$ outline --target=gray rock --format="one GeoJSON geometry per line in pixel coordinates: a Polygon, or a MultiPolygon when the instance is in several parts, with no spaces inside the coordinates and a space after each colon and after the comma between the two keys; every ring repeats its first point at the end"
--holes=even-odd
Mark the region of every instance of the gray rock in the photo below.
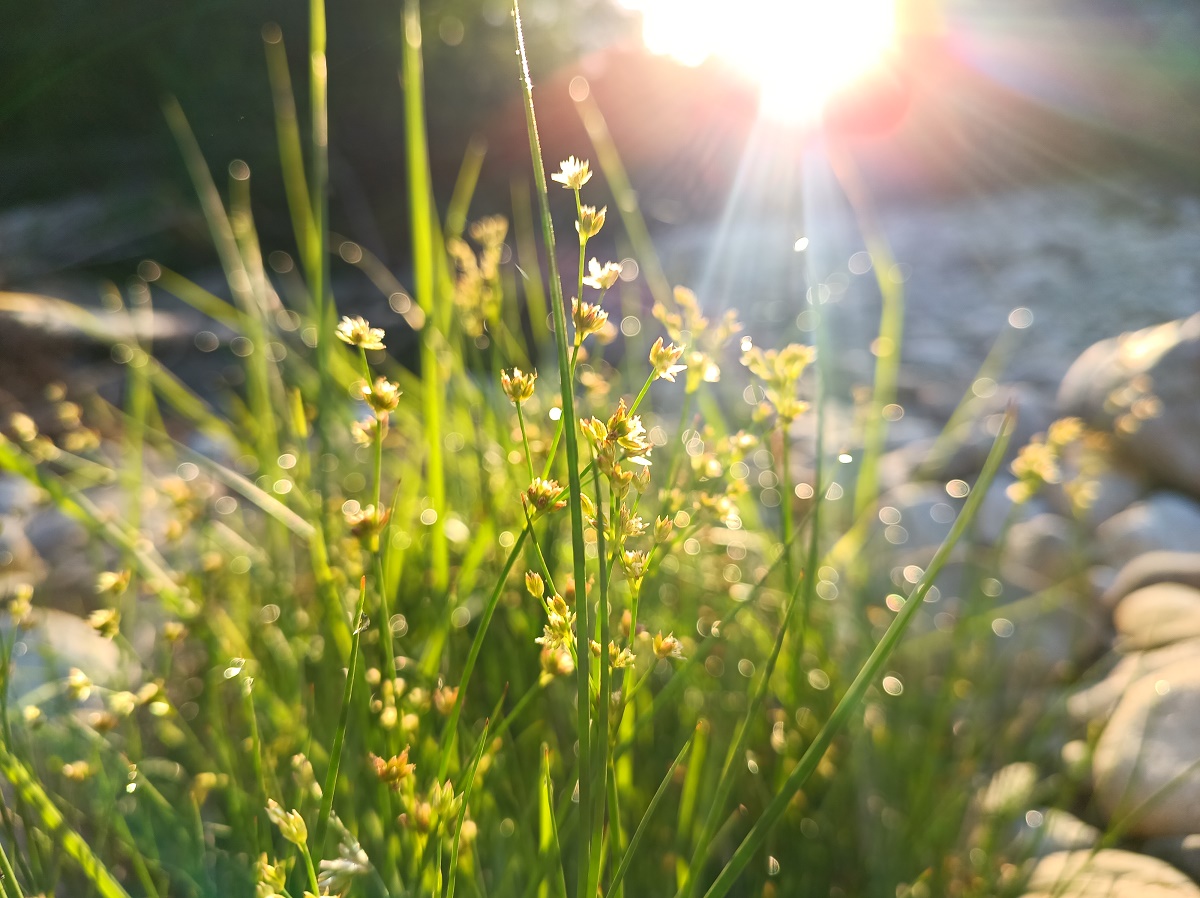
{"type": "Polygon", "coordinates": [[[1188,552],[1152,551],[1138,556],[1129,561],[1120,569],[1112,583],[1108,585],[1100,599],[1106,607],[1115,607],[1118,602],[1132,591],[1160,582],[1174,582],[1200,589],[1200,551],[1188,552]]]}
{"type": "Polygon", "coordinates": [[[1200,767],[1196,748],[1200,743],[1200,662],[1194,657],[1161,667],[1153,676],[1140,677],[1123,694],[1096,746],[1093,762],[1095,793],[1099,803],[1113,821],[1122,821],[1129,835],[1146,836],[1187,835],[1200,829],[1200,767]]]}
{"type": "Polygon", "coordinates": [[[1077,525],[1058,514],[1040,514],[1012,525],[1007,538],[1002,565],[1003,578],[1033,592],[1061,581],[1080,571],[1085,566],[1078,550],[1077,525]]]}
{"type": "MultiPolygon", "coordinates": [[[[94,683],[112,688],[123,687],[122,676],[135,674],[136,670],[123,668],[117,646],[111,641],[100,637],[85,620],[75,615],[49,608],[34,608],[34,627],[17,631],[13,650],[14,664],[9,694],[20,704],[36,700],[41,703],[42,686],[65,678],[72,667],[82,670],[94,683]]],[[[0,624],[0,630],[7,639],[11,625],[6,616],[0,624]]],[[[45,692],[46,697],[52,697],[57,693],[45,692]]]]}
{"type": "Polygon", "coordinates": [[[0,515],[18,514],[27,513],[41,501],[43,495],[41,490],[22,477],[11,475],[0,475],[0,515]]]}
{"type": "Polygon", "coordinates": [[[1006,527],[1028,520],[1051,511],[1050,507],[1044,499],[1036,496],[1016,507],[1007,493],[1008,487],[1015,482],[1015,478],[1005,472],[1000,472],[997,476],[985,495],[972,529],[978,539],[988,545],[994,545],[1007,535],[1006,527]]]}
{"type": "Polygon", "coordinates": [[[1143,501],[1138,502],[1101,524],[1096,533],[1098,541],[1098,559],[1113,566],[1121,566],[1138,555],[1153,551],[1189,552],[1200,551],[1200,504],[1180,494],[1167,492],[1156,492],[1143,501]]]}
{"type": "Polygon", "coordinates": [[[1163,582],[1151,585],[1133,591],[1120,601],[1114,612],[1114,625],[1120,638],[1119,647],[1124,650],[1141,650],[1155,648],[1190,638],[1200,638],[1200,590],[1180,584],[1163,582]]]}
{"type": "Polygon", "coordinates": [[[1168,863],[1189,875],[1193,880],[1200,881],[1200,834],[1190,834],[1185,836],[1159,837],[1145,840],[1141,846],[1141,850],[1168,863]]]}
{"type": "Polygon", "coordinates": [[[1161,648],[1116,657],[1116,662],[1105,677],[1092,685],[1078,691],[1067,700],[1067,713],[1076,721],[1082,723],[1105,720],[1112,714],[1123,695],[1133,683],[1144,677],[1150,677],[1163,668],[1178,662],[1200,657],[1200,639],[1177,642],[1161,648]]]}
{"type": "Polygon", "coordinates": [[[9,515],[0,515],[0,596],[9,594],[19,585],[24,584],[35,585],[45,577],[45,567],[23,529],[21,521],[17,517],[9,515]]]}
{"type": "Polygon", "coordinates": [[[1098,844],[1102,834],[1099,829],[1083,821],[1066,811],[1055,808],[1039,808],[1027,812],[1017,823],[1014,841],[1019,851],[1031,853],[1035,857],[1043,857],[1060,851],[1074,851],[1091,849],[1098,844]]]}
{"type": "Polygon", "coordinates": [[[1200,834],[1191,834],[1181,837],[1161,837],[1145,840],[1141,847],[1143,851],[1172,865],[1186,873],[1195,880],[1200,880],[1200,834]]]}
{"type": "Polygon", "coordinates": [[[1200,381],[1200,314],[1096,343],[1083,353],[1069,369],[1061,384],[1058,399],[1064,413],[1078,415],[1094,427],[1113,431],[1119,446],[1156,482],[1200,497],[1200,398],[1195,387],[1200,381]]]}
{"type": "Polygon", "coordinates": [[[1049,854],[1034,865],[1027,884],[1025,898],[1163,898],[1200,898],[1200,889],[1182,872],[1162,861],[1145,855],[1114,849],[1105,849],[1100,851],[1066,851],[1049,854]]]}

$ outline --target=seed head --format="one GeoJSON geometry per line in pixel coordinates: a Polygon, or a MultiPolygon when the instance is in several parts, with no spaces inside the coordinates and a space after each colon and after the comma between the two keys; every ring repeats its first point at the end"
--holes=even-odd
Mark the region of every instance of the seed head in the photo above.
{"type": "Polygon", "coordinates": [[[77,668],[71,668],[68,674],[66,685],[66,693],[71,700],[86,701],[91,694],[92,686],[91,680],[84,672],[77,668]]]}
{"type": "Polygon", "coordinates": [[[617,281],[622,271],[621,263],[606,262],[602,267],[596,258],[592,258],[588,263],[589,273],[583,280],[584,284],[595,289],[603,291],[611,288],[617,281]]]}
{"type": "Polygon", "coordinates": [[[401,391],[397,384],[393,383],[382,377],[377,377],[373,384],[361,383],[358,388],[360,398],[367,402],[372,409],[378,415],[384,415],[397,408],[401,391]]]}
{"type": "Polygon", "coordinates": [[[119,632],[121,616],[119,610],[107,608],[94,610],[88,618],[89,626],[105,639],[113,639],[119,632]]]}
{"type": "Polygon", "coordinates": [[[581,245],[585,244],[590,239],[599,233],[605,222],[607,207],[602,207],[598,210],[592,206],[584,205],[580,207],[579,217],[576,225],[581,245]]]}
{"type": "Polygon", "coordinates": [[[373,754],[369,754],[369,760],[379,780],[387,784],[394,791],[398,791],[402,782],[415,771],[415,764],[408,762],[410,747],[406,746],[404,750],[398,755],[386,760],[373,754]]]}
{"type": "Polygon", "coordinates": [[[502,389],[506,395],[515,405],[519,405],[527,401],[533,396],[537,373],[533,372],[526,373],[515,367],[509,372],[501,371],[501,383],[502,389]]]}
{"type": "Polygon", "coordinates": [[[285,839],[298,846],[306,844],[308,835],[306,824],[301,814],[296,810],[285,811],[274,799],[269,799],[266,810],[269,820],[276,825],[285,839]]]}
{"type": "Polygon", "coordinates": [[[574,661],[568,649],[564,647],[545,646],[540,653],[540,662],[543,672],[550,677],[569,675],[574,672],[575,666],[574,661]]]}
{"type": "Polygon", "coordinates": [[[527,572],[525,575],[525,581],[526,587],[531,596],[540,599],[544,597],[545,591],[545,585],[542,576],[535,572],[527,572]]]}
{"type": "Polygon", "coordinates": [[[366,350],[382,350],[386,347],[383,342],[384,333],[382,329],[371,327],[367,321],[361,317],[354,317],[344,316],[336,329],[336,334],[339,339],[348,344],[366,350]]]}
{"type": "Polygon", "coordinates": [[[580,419],[580,428],[582,432],[590,441],[598,446],[606,440],[608,433],[608,429],[606,425],[595,417],[584,419],[580,419]]]}
{"type": "Polygon", "coordinates": [[[600,305],[585,302],[572,298],[572,318],[575,329],[575,345],[581,344],[586,336],[599,331],[604,327],[608,319],[608,313],[603,310],[600,305]]]}
{"type": "Polygon", "coordinates": [[[357,445],[372,445],[377,435],[382,430],[382,435],[386,436],[388,429],[387,422],[377,417],[373,417],[365,420],[353,422],[351,426],[351,435],[353,442],[357,445]]]}
{"type": "Polygon", "coordinates": [[[560,162],[560,172],[551,175],[551,179],[562,184],[567,189],[578,191],[590,180],[591,174],[588,160],[579,160],[571,155],[567,160],[560,162]]]}
{"type": "Polygon", "coordinates": [[[609,658],[610,664],[613,669],[623,669],[632,666],[635,660],[635,655],[628,647],[624,648],[619,648],[615,642],[610,642],[609,647],[609,658]]]}
{"type": "Polygon", "coordinates": [[[379,534],[387,523],[390,517],[390,509],[377,508],[373,505],[368,505],[356,511],[345,513],[345,520],[353,535],[361,540],[367,540],[379,534]]]}
{"type": "Polygon", "coordinates": [[[657,658],[662,659],[672,658],[681,660],[685,659],[682,653],[682,643],[670,633],[664,637],[660,630],[653,639],[653,650],[657,658]]]}
{"type": "Polygon", "coordinates": [[[262,853],[257,864],[257,875],[256,898],[275,898],[283,892],[286,886],[287,866],[278,863],[271,864],[266,853],[262,853]]]}
{"type": "Polygon", "coordinates": [[[567,503],[565,498],[560,498],[563,490],[557,481],[535,477],[525,492],[524,497],[526,503],[534,509],[535,514],[555,511],[565,507],[567,503]]]}
{"type": "Polygon", "coordinates": [[[29,629],[33,627],[34,621],[32,606],[33,588],[31,584],[21,583],[15,589],[14,593],[8,600],[7,609],[14,625],[22,629],[29,629]]]}
{"type": "Polygon", "coordinates": [[[674,382],[675,375],[687,369],[686,365],[677,364],[684,351],[684,347],[675,345],[674,342],[664,347],[664,340],[660,337],[650,349],[649,360],[654,369],[655,375],[659,378],[674,382]]]}
{"type": "Polygon", "coordinates": [[[97,575],[95,590],[98,594],[119,596],[124,593],[130,582],[131,574],[129,570],[124,570],[119,572],[105,571],[97,575]]]}

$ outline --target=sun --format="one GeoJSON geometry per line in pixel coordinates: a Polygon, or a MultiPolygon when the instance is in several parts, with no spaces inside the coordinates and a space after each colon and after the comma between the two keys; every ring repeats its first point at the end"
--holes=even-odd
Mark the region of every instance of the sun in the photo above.
{"type": "Polygon", "coordinates": [[[684,64],[697,65],[714,56],[727,62],[755,81],[759,88],[762,114],[773,119],[800,122],[816,120],[828,99],[879,63],[896,39],[895,0],[742,0],[736,4],[727,0],[620,0],[626,7],[643,13],[643,42],[649,51],[673,57],[684,64]]]}

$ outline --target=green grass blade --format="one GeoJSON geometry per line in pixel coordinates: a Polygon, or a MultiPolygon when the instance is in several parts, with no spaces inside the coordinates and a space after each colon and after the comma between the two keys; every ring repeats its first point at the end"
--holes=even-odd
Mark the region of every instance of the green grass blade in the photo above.
{"type": "Polygon", "coordinates": [[[415,301],[424,308],[431,325],[422,329],[421,354],[422,394],[427,457],[427,480],[431,504],[437,518],[429,529],[431,560],[432,586],[436,592],[445,592],[449,582],[449,549],[445,531],[446,507],[446,481],[442,421],[444,417],[443,374],[438,355],[449,324],[449,302],[438,302],[434,252],[434,227],[423,91],[420,9],[418,0],[404,0],[403,76],[409,209],[412,238],[415,301]]]}
{"type": "Polygon", "coordinates": [[[673,781],[676,770],[691,750],[696,736],[695,729],[683,746],[661,781],[638,825],[621,860],[609,884],[608,896],[616,895],[643,838],[650,821],[666,794],[669,786],[673,781]]]}
{"type": "Polygon", "coordinates": [[[360,584],[360,594],[355,619],[354,632],[337,726],[334,736],[312,845],[319,857],[323,856],[324,842],[329,823],[337,782],[341,756],[347,730],[360,649],[362,634],[366,628],[362,621],[366,597],[366,579],[364,575],[360,584]]]}
{"type": "Polygon", "coordinates": [[[86,877],[102,898],[129,898],[128,894],[96,856],[81,836],[67,825],[63,816],[46,793],[18,758],[11,754],[6,745],[0,743],[0,773],[11,785],[24,802],[38,815],[42,829],[53,840],[74,860],[86,877]]]}
{"type": "Polygon", "coordinates": [[[470,140],[459,171],[447,211],[444,231],[446,239],[461,237],[464,231],[471,201],[475,191],[487,149],[487,143],[481,137],[475,136],[470,140]]]}
{"type": "Polygon", "coordinates": [[[467,771],[462,798],[462,804],[455,824],[449,871],[446,888],[446,898],[453,898],[455,890],[462,827],[465,820],[471,795],[474,785],[477,771],[488,742],[490,725],[490,719],[485,723],[483,731],[473,753],[471,763],[467,771]]]}
{"type": "Polygon", "coordinates": [[[1015,413],[1009,410],[981,473],[954,525],[900,611],[870,655],[833,711],[779,791],[773,798],[706,893],[704,898],[723,898],[765,840],[771,828],[784,813],[793,796],[799,791],[816,768],[837,733],[844,727],[900,641],[955,546],[972,522],[982,503],[985,494],[999,468],[1012,433],[1015,413]]]}
{"type": "MultiPolygon", "coordinates": [[[[545,251],[547,255],[562,404],[571,520],[573,572],[579,595],[577,602],[577,717],[577,733],[579,745],[579,820],[591,820],[591,784],[588,772],[591,768],[590,721],[590,646],[589,603],[585,595],[586,577],[577,426],[567,344],[567,328],[545,172],[535,114],[530,76],[518,1],[514,0],[513,13],[528,134],[545,251]]],[[[584,825],[579,840],[579,898],[586,894],[591,863],[591,844],[584,825]]]]}
{"type": "Polygon", "coordinates": [[[459,681],[458,693],[444,731],[437,779],[444,778],[448,770],[456,739],[457,724],[466,695],[467,688],[485,637],[509,575],[530,532],[527,526],[515,541],[483,613],[459,681]]]}
{"type": "Polygon", "coordinates": [[[303,253],[315,241],[312,203],[309,194],[298,119],[282,34],[278,26],[271,24],[262,29],[274,110],[278,150],[286,196],[291,217],[296,244],[303,253]]]}

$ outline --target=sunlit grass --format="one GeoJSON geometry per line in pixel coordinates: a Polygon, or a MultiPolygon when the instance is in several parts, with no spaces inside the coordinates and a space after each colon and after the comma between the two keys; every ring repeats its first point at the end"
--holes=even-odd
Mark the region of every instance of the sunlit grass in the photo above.
{"type": "MultiPolygon", "coordinates": [[[[81,418],[56,394],[56,425],[13,418],[0,441],[0,467],[35,483],[49,503],[87,528],[102,566],[92,625],[119,648],[121,669],[54,675],[27,693],[3,683],[0,897],[40,894],[163,895],[684,895],[996,895],[1007,862],[1002,819],[974,825],[971,796],[1011,748],[987,729],[999,713],[980,585],[995,560],[965,538],[1009,440],[1010,415],[944,544],[898,594],[875,594],[861,539],[876,512],[882,419],[857,433],[862,469],[852,483],[824,455],[826,342],[790,334],[744,335],[736,314],[707,314],[702,296],[666,282],[598,107],[582,107],[598,163],[618,197],[605,196],[585,157],[543,161],[518,15],[515,19],[537,207],[515,189],[513,241],[525,281],[506,260],[507,220],[469,215],[482,150],[472,149],[442,223],[429,182],[417,3],[405,4],[403,57],[414,280],[411,296],[358,245],[327,233],[324,8],[312,3],[308,129],[298,122],[278,29],[264,31],[298,264],[278,253],[266,265],[253,222],[249,167],[235,162],[224,192],[210,173],[178,104],[166,108],[228,282],[225,296],[206,291],[159,263],[145,263],[125,302],[143,309],[159,291],[176,296],[235,333],[245,386],[222,396],[193,394],[141,345],[114,348],[129,372],[121,407],[89,395],[81,418]],[[641,350],[620,342],[611,320],[620,267],[592,255],[618,221],[653,276],[641,350]],[[968,565],[966,613],[952,631],[927,634],[906,657],[903,640],[951,553],[968,565]],[[396,304],[388,321],[341,317],[330,287],[334,253],[367,273],[396,304]],[[384,351],[407,329],[419,332],[418,377],[384,351]],[[795,425],[815,418],[817,457],[800,459],[795,425]],[[784,496],[778,513],[758,501],[767,481],[784,496]],[[564,242],[573,268],[568,297],[557,267],[564,242]],[[91,487],[115,485],[118,506],[98,505],[91,487]],[[574,222],[556,244],[553,220],[574,222]],[[840,582],[837,602],[817,588],[840,582]]],[[[28,584],[9,595],[4,670],[53,597],[28,584]]],[[[893,399],[898,351],[879,355],[874,411],[893,399]]],[[[898,341],[904,298],[884,284],[883,337],[898,341]]],[[[96,313],[62,307],[82,328],[98,332],[96,313]]]]}

